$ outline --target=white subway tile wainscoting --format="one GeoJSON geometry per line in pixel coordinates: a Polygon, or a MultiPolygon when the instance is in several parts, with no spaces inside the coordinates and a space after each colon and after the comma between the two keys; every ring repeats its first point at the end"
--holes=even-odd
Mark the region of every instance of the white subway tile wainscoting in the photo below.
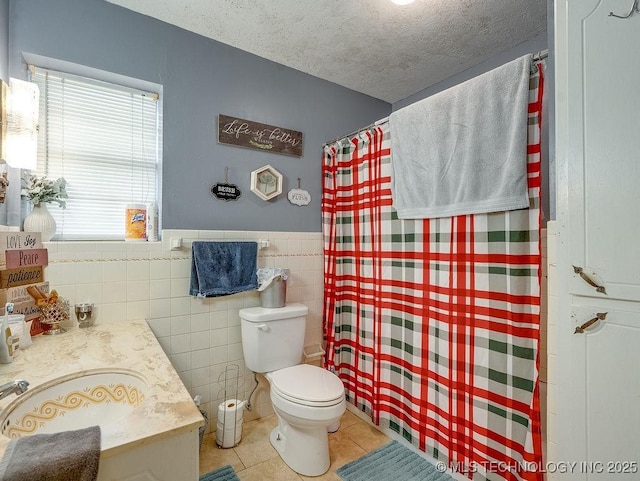
{"type": "MultiPolygon", "coordinates": [[[[310,352],[318,351],[318,344],[322,344],[323,254],[321,233],[190,230],[164,230],[161,242],[50,242],[45,244],[49,252],[49,264],[45,271],[45,278],[59,295],[69,300],[72,307],[71,319],[67,328],[78,328],[72,305],[85,302],[94,304],[93,317],[96,323],[108,323],[126,320],[146,319],[191,395],[203,397],[201,408],[208,412],[214,432],[218,404],[225,400],[223,377],[228,365],[239,365],[238,393],[239,399],[247,399],[255,385],[253,373],[245,369],[242,350],[239,309],[260,305],[258,292],[254,291],[223,297],[200,299],[189,295],[191,260],[191,240],[269,240],[269,246],[258,250],[258,267],[279,267],[291,270],[287,288],[287,302],[301,302],[309,307],[305,344],[310,352]],[[182,239],[181,248],[171,251],[171,238],[182,239]]],[[[252,410],[243,414],[249,420],[273,414],[267,385],[259,375],[260,385],[252,397],[252,410]]],[[[235,396],[235,380],[228,384],[235,396]]]]}

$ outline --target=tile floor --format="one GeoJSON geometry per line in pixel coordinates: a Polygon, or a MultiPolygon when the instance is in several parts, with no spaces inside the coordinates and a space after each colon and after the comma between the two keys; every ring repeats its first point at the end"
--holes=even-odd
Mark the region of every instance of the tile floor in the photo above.
{"type": "Polygon", "coordinates": [[[200,473],[204,474],[228,464],[233,467],[241,481],[297,481],[302,480],[341,481],[340,477],[334,473],[338,468],[391,441],[391,439],[374,427],[347,411],[342,418],[340,429],[335,433],[329,433],[331,465],[328,472],[318,477],[308,477],[297,474],[284,463],[269,441],[269,433],[277,424],[276,416],[272,415],[244,423],[241,442],[237,447],[229,449],[221,449],[216,446],[215,433],[205,435],[200,455],[200,473]]]}

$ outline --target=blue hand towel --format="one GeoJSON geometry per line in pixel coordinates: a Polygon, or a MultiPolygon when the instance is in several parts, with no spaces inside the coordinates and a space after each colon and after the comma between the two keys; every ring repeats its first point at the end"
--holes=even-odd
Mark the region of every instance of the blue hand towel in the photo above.
{"type": "Polygon", "coordinates": [[[257,270],[257,242],[209,242],[197,241],[192,243],[192,264],[190,286],[190,295],[202,297],[218,297],[258,289],[257,270]]]}

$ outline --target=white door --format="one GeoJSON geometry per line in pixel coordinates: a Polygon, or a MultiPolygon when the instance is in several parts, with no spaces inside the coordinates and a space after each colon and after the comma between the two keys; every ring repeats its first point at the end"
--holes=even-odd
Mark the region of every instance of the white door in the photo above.
{"type": "Polygon", "coordinates": [[[640,61],[640,12],[625,20],[610,16],[609,12],[628,13],[633,1],[570,0],[569,37],[567,99],[568,104],[568,147],[570,232],[572,236],[571,261],[597,284],[601,284],[606,293],[600,293],[579,275],[572,276],[571,292],[581,295],[640,301],[640,244],[637,239],[640,232],[640,61]]]}
{"type": "Polygon", "coordinates": [[[556,306],[552,331],[555,355],[549,363],[553,414],[549,419],[549,460],[552,479],[609,480],[640,480],[640,11],[623,20],[609,14],[628,15],[635,0],[556,0],[556,85],[558,193],[558,229],[557,282],[550,294],[550,303],[556,306]]]}

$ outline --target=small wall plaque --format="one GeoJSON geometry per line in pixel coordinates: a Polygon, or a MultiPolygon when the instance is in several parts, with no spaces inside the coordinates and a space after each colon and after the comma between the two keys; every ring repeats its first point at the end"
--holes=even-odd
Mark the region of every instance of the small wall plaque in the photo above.
{"type": "Polygon", "coordinates": [[[233,201],[238,200],[241,196],[241,190],[236,185],[227,183],[215,183],[211,188],[211,193],[218,199],[228,201],[233,201]]]}
{"type": "Polygon", "coordinates": [[[211,193],[218,199],[229,201],[234,201],[239,199],[241,195],[241,191],[237,185],[228,182],[228,174],[229,168],[225,166],[225,173],[224,182],[220,182],[215,184],[211,187],[211,193]]]}
{"type": "Polygon", "coordinates": [[[301,188],[301,178],[298,178],[298,189],[291,189],[288,193],[288,199],[292,204],[300,206],[304,206],[308,205],[311,201],[311,196],[309,192],[301,188]]]}
{"type": "Polygon", "coordinates": [[[3,289],[29,284],[40,283],[44,281],[43,274],[43,266],[32,266],[34,267],[29,267],[14,269],[0,270],[0,288],[3,289]]]}
{"type": "Polygon", "coordinates": [[[6,269],[17,269],[25,267],[41,266],[46,267],[48,264],[48,249],[44,248],[39,249],[18,249],[5,251],[6,261],[6,269]]]}
{"type": "Polygon", "coordinates": [[[251,191],[263,200],[268,201],[282,193],[282,174],[269,165],[267,165],[255,170],[251,174],[251,191]]]}
{"type": "Polygon", "coordinates": [[[304,206],[308,205],[311,201],[311,197],[308,191],[301,189],[293,189],[288,192],[288,199],[292,204],[300,206],[304,206]]]}
{"type": "Polygon", "coordinates": [[[225,115],[220,114],[218,117],[218,143],[243,147],[298,157],[302,156],[303,138],[302,132],[292,130],[225,115]]]}
{"type": "Polygon", "coordinates": [[[41,239],[41,234],[38,232],[0,232],[0,269],[7,269],[6,260],[6,249],[39,249],[44,248],[41,239]]]}

